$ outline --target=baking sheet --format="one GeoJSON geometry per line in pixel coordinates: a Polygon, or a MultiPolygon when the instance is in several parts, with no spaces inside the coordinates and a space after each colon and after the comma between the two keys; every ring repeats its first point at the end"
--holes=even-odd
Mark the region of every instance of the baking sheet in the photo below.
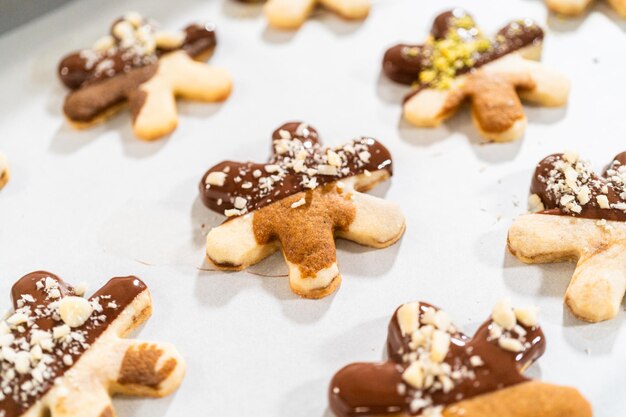
{"type": "Polygon", "coordinates": [[[494,31],[511,19],[529,16],[548,26],[543,62],[568,74],[574,85],[567,109],[525,108],[530,122],[524,139],[510,144],[482,144],[465,110],[438,130],[415,129],[400,120],[400,100],[406,89],[380,77],[380,61],[385,48],[401,41],[422,42],[435,14],[453,3],[406,0],[376,0],[370,18],[362,23],[347,23],[328,13],[320,13],[297,32],[283,33],[268,29],[258,6],[244,6],[226,0],[161,2],[81,0],[0,37],[0,150],[9,157],[13,178],[0,194],[0,307],[8,307],[9,286],[26,272],[45,268],[74,283],[85,281],[94,291],[112,276],[136,274],[150,284],[156,313],[136,337],[174,342],[188,361],[189,371],[180,391],[167,399],[115,399],[119,417],[238,416],[329,416],[325,391],[334,372],[352,361],[376,361],[383,357],[387,322],[397,305],[412,300],[425,300],[445,308],[463,330],[472,333],[487,316],[496,300],[506,295],[517,305],[535,304],[541,308],[541,321],[548,340],[547,353],[527,373],[550,382],[576,386],[592,401],[597,417],[616,417],[626,409],[626,312],[609,322],[590,325],[577,321],[561,303],[574,266],[570,264],[524,266],[505,251],[507,227],[524,209],[533,166],[548,153],[576,149],[600,168],[624,148],[626,84],[623,80],[626,63],[626,23],[601,2],[584,18],[565,21],[548,15],[541,0],[457,0],[455,4],[470,9],[486,31],[494,31]],[[266,160],[271,131],[285,121],[303,119],[317,127],[327,144],[337,145],[357,135],[372,135],[388,146],[394,155],[395,177],[372,192],[402,204],[409,227],[400,243],[380,251],[339,240],[338,259],[344,282],[335,295],[316,301],[299,299],[290,292],[279,254],[246,272],[230,273],[204,271],[203,242],[207,229],[223,219],[202,206],[197,197],[197,183],[207,168],[223,160],[266,160]],[[56,64],[64,53],[89,45],[107,30],[111,20],[128,10],[137,10],[173,29],[193,20],[212,20],[218,24],[219,47],[210,63],[228,68],[236,81],[232,97],[222,105],[180,103],[180,127],[169,137],[151,144],[132,137],[129,114],[123,112],[102,126],[78,133],[65,124],[60,111],[65,91],[56,78],[56,64]]]}

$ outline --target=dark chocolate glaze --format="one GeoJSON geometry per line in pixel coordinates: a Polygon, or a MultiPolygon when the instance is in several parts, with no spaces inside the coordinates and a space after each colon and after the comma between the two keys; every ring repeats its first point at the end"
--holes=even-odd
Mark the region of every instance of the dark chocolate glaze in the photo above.
{"type": "Polygon", "coordinates": [[[537,194],[544,205],[545,210],[539,213],[545,214],[560,215],[593,219],[601,219],[617,221],[626,221],[626,210],[614,208],[601,208],[594,197],[605,194],[610,204],[626,204],[626,194],[622,194],[626,191],[626,185],[620,181],[615,181],[606,173],[611,170],[617,170],[626,164],[626,152],[622,152],[616,156],[600,176],[592,171],[586,184],[590,189],[592,198],[585,204],[581,206],[581,212],[577,213],[566,210],[560,201],[560,197],[548,189],[548,180],[551,176],[557,179],[564,179],[563,173],[555,169],[555,164],[563,160],[563,154],[552,154],[542,160],[536,167],[531,184],[531,194],[537,194]],[[607,187],[607,193],[602,192],[603,185],[607,187]]]}
{"type": "MultiPolygon", "coordinates": [[[[510,23],[498,31],[496,37],[490,41],[492,47],[486,51],[476,53],[471,66],[464,66],[456,69],[456,75],[460,75],[493,61],[505,55],[525,47],[542,42],[544,35],[543,30],[529,19],[510,23]]],[[[428,86],[419,82],[419,73],[432,65],[430,57],[433,46],[427,44],[421,45],[399,44],[387,50],[383,59],[383,71],[392,80],[402,84],[413,85],[415,89],[407,99],[414,95],[422,89],[428,86]]],[[[480,33],[477,26],[470,28],[456,28],[454,22],[457,18],[472,17],[462,9],[454,9],[440,14],[435,18],[431,31],[431,36],[437,40],[446,38],[454,30],[464,41],[473,41],[477,39],[480,33]]]]}
{"type": "MultiPolygon", "coordinates": [[[[406,383],[406,392],[402,396],[397,389],[398,385],[403,384],[402,373],[411,364],[403,360],[403,354],[411,351],[409,346],[410,335],[403,336],[398,322],[397,309],[389,323],[387,345],[389,360],[381,363],[355,363],[347,366],[338,372],[332,379],[329,390],[329,401],[331,410],[339,417],[390,415],[397,413],[419,414],[421,410],[411,413],[410,404],[417,390],[406,383]]],[[[477,331],[472,339],[459,332],[452,334],[449,351],[444,361],[452,366],[462,364],[474,372],[476,377],[460,380],[448,394],[441,390],[428,392],[434,406],[447,406],[457,402],[524,382],[529,380],[520,373],[544,353],[546,344],[543,333],[539,327],[522,327],[527,331],[526,340],[531,344],[525,351],[518,353],[509,352],[499,347],[496,340],[489,340],[489,330],[492,320],[488,319],[477,331]],[[469,358],[477,354],[485,364],[477,368],[471,365],[469,358]]],[[[431,305],[421,302],[420,307],[420,318],[431,305]]]]}
{"type": "MultiPolygon", "coordinates": [[[[109,326],[137,296],[147,289],[146,285],[138,278],[133,276],[112,278],[107,284],[90,297],[90,301],[104,296],[101,305],[104,311],[92,313],[103,317],[105,321],[100,321],[96,324],[89,320],[82,326],[71,330],[83,332],[86,343],[90,346],[106,331],[109,326]],[[116,308],[108,307],[108,302],[115,302],[116,308]]],[[[58,282],[61,297],[75,295],[74,288],[55,275],[44,271],[37,271],[23,277],[12,287],[12,297],[14,308],[18,310],[18,302],[22,295],[31,295],[36,302],[29,304],[43,309],[55,300],[47,299],[44,291],[37,288],[37,282],[49,277],[58,282]]],[[[16,401],[13,394],[7,395],[5,399],[0,402],[0,410],[5,412],[4,417],[18,417],[24,413],[50,390],[54,384],[55,379],[64,375],[73,366],[65,364],[61,358],[55,354],[53,363],[48,366],[51,372],[50,378],[46,378],[37,395],[27,397],[27,402],[16,401]]],[[[43,317],[36,320],[29,326],[25,325],[26,333],[14,333],[16,338],[24,336],[30,341],[30,330],[36,326],[41,330],[48,331],[64,323],[49,317],[43,317]]],[[[74,364],[86,350],[82,345],[72,345],[72,349],[62,353],[71,355],[74,364]]],[[[13,389],[12,393],[20,393],[19,386],[33,378],[30,374],[17,376],[16,383],[8,385],[13,389]]],[[[57,347],[56,351],[62,347],[57,347]]]]}
{"type": "MultiPolygon", "coordinates": [[[[280,165],[285,156],[277,153],[275,146],[277,140],[281,139],[280,133],[281,129],[290,133],[292,140],[297,140],[303,143],[308,152],[305,165],[314,168],[318,165],[315,160],[316,155],[323,155],[327,149],[322,148],[318,133],[314,128],[309,126],[300,136],[296,132],[302,122],[289,122],[275,130],[272,136],[273,145],[273,153],[268,163],[262,163],[225,161],[212,167],[202,178],[199,185],[200,195],[203,202],[207,207],[222,214],[225,210],[234,208],[233,202],[236,197],[243,197],[248,201],[247,212],[254,211],[274,202],[307,189],[302,182],[305,174],[289,169],[285,176],[273,186],[272,190],[267,193],[260,191],[259,180],[270,175],[264,167],[272,165],[280,165]],[[211,172],[223,172],[228,171],[223,187],[212,185],[207,190],[206,179],[211,172]],[[253,174],[259,169],[263,176],[257,177],[253,174]],[[249,189],[241,186],[247,183],[253,184],[249,189]]],[[[319,186],[364,173],[385,169],[392,175],[392,161],[390,153],[382,144],[371,138],[364,137],[354,141],[353,144],[362,144],[367,147],[371,156],[368,162],[363,162],[356,155],[348,154],[345,172],[340,172],[336,175],[315,175],[319,186]]]]}
{"type": "MultiPolygon", "coordinates": [[[[58,73],[61,80],[68,88],[75,90],[98,81],[128,73],[138,68],[155,64],[159,57],[166,53],[181,49],[187,52],[191,57],[196,58],[210,54],[216,46],[215,28],[211,25],[192,24],[184,28],[185,38],[182,45],[178,48],[171,49],[157,48],[153,55],[145,57],[138,57],[121,47],[120,40],[116,38],[116,48],[109,53],[101,53],[91,50],[73,52],[62,59],[58,66],[58,73]],[[110,59],[110,71],[97,71],[98,64],[110,59]],[[94,61],[88,64],[84,51],[95,55],[94,61]]],[[[111,25],[111,32],[114,25],[122,19],[118,19],[111,25]]]]}

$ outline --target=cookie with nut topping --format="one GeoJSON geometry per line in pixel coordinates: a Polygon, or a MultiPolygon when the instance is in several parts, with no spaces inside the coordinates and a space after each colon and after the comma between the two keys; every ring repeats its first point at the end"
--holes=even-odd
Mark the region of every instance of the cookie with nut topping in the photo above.
{"type": "Polygon", "coordinates": [[[191,24],[181,31],[169,31],[159,30],[154,22],[134,13],[128,13],[112,23],[110,34],[98,40],[92,47],[70,54],[62,59],[58,67],[60,80],[72,91],[66,96],[63,111],[71,126],[85,128],[104,121],[117,112],[125,105],[129,106],[132,115],[133,131],[138,138],[146,140],[158,139],[170,133],[176,128],[178,122],[176,97],[203,102],[217,102],[225,100],[231,92],[232,82],[228,73],[223,69],[211,66],[201,61],[207,60],[216,46],[215,27],[209,24],[191,24]]]}
{"type": "Polygon", "coordinates": [[[292,122],[279,127],[272,135],[273,155],[267,163],[225,161],[211,168],[203,177],[199,185],[201,198],[206,206],[228,217],[227,221],[211,230],[207,235],[206,256],[212,264],[223,270],[241,270],[260,261],[280,249],[289,268],[289,280],[292,291],[301,296],[309,298],[321,298],[334,292],[341,280],[336,258],[335,236],[376,248],[382,248],[392,245],[401,237],[405,229],[405,220],[399,205],[362,193],[392,176],[392,159],[387,149],[377,141],[368,137],[362,137],[337,148],[322,148],[316,129],[304,123],[292,122]]]}
{"type": "Polygon", "coordinates": [[[436,17],[427,41],[422,45],[399,44],[386,51],[383,62],[384,73],[394,81],[412,86],[412,90],[405,99],[403,110],[404,117],[411,123],[420,127],[435,127],[454,115],[464,102],[470,101],[473,121],[480,134],[487,139],[499,142],[516,140],[523,135],[527,122],[520,98],[544,106],[562,106],[566,104],[570,88],[569,81],[561,74],[547,68],[535,61],[540,58],[544,35],[543,29],[530,20],[515,21],[505,26],[492,38],[485,36],[468,13],[461,9],[455,9],[443,13],[436,17]]]}
{"type": "Polygon", "coordinates": [[[528,379],[522,372],[545,352],[545,337],[537,322],[537,311],[532,308],[513,309],[506,299],[496,304],[490,317],[471,338],[460,332],[452,323],[447,313],[427,303],[415,302],[404,304],[396,310],[388,326],[387,351],[390,359],[379,363],[355,363],[342,368],[332,379],[328,392],[330,408],[337,417],[367,416],[490,417],[591,417],[591,406],[577,390],[528,379]]]}
{"type": "MultiPolygon", "coordinates": [[[[268,0],[264,7],[264,11],[270,26],[279,29],[285,29],[289,30],[299,28],[307,19],[317,6],[321,6],[336,13],[344,19],[355,20],[361,20],[367,17],[371,8],[371,0],[268,0]]],[[[238,0],[245,3],[258,3],[260,0],[238,0]]]]}
{"type": "Polygon", "coordinates": [[[546,263],[568,261],[576,261],[577,265],[565,295],[565,303],[578,318],[591,322],[596,322],[611,319],[621,311],[621,304],[626,292],[626,211],[626,152],[616,156],[602,174],[595,173],[589,162],[580,158],[575,152],[547,156],[536,167],[532,181],[529,200],[530,213],[518,217],[509,229],[508,244],[509,251],[524,263],[546,263]]]}
{"type": "Polygon", "coordinates": [[[115,416],[110,396],[114,394],[157,397],[168,395],[179,387],[185,371],[185,362],[171,344],[122,339],[148,319],[152,310],[151,296],[145,284],[134,276],[114,278],[89,298],[83,298],[83,289],[70,285],[49,272],[39,271],[24,276],[12,287],[13,310],[0,324],[0,417],[42,417],[46,416],[81,417],[115,416]]]}

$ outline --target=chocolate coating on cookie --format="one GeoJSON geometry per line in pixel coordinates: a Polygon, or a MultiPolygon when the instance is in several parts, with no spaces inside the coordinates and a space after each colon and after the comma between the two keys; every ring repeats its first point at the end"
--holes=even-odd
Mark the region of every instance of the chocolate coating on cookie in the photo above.
{"type": "Polygon", "coordinates": [[[58,307],[59,301],[65,297],[76,295],[76,290],[57,276],[46,271],[37,271],[24,276],[13,286],[12,297],[15,313],[0,323],[0,337],[4,352],[11,352],[12,359],[4,355],[0,360],[0,409],[4,412],[3,417],[18,417],[28,410],[53,387],[55,380],[66,373],[107,329],[110,325],[138,295],[147,289],[144,283],[135,276],[114,278],[89,298],[94,311],[83,325],[70,329],[59,317],[58,307]],[[25,355],[25,351],[30,361],[25,361],[25,355]]]}
{"type": "Polygon", "coordinates": [[[203,177],[199,185],[200,195],[205,205],[214,211],[232,216],[248,213],[300,192],[310,190],[342,179],[383,169],[392,174],[392,160],[389,151],[381,144],[372,138],[364,137],[356,139],[342,147],[331,149],[322,148],[317,131],[312,127],[302,122],[289,122],[275,130],[272,136],[273,154],[268,163],[262,163],[225,161],[211,168],[203,177]]]}
{"type": "MultiPolygon", "coordinates": [[[[443,407],[474,397],[528,381],[520,372],[541,356],[545,350],[545,341],[543,333],[539,327],[518,325],[510,332],[510,336],[523,341],[523,350],[516,352],[503,349],[499,344],[498,335],[494,328],[497,324],[490,318],[480,327],[471,339],[451,326],[444,332],[449,335],[449,349],[441,363],[428,362],[428,354],[419,353],[423,343],[413,334],[404,334],[398,321],[401,307],[397,309],[389,323],[387,345],[389,360],[379,363],[356,363],[346,366],[333,377],[329,390],[330,409],[339,417],[394,415],[419,415],[427,409],[443,407]],[[421,388],[410,384],[407,370],[416,363],[439,368],[434,374],[425,369],[421,375],[421,388]]],[[[424,302],[418,304],[418,322],[417,333],[423,332],[426,326],[424,316],[440,310],[424,302]]],[[[442,331],[439,326],[431,325],[430,331],[442,331]]]]}
{"type": "MultiPolygon", "coordinates": [[[[109,48],[98,50],[91,48],[71,53],[62,59],[58,67],[58,73],[61,80],[67,87],[73,90],[104,79],[131,72],[135,69],[155,64],[160,56],[166,53],[182,49],[194,58],[210,54],[217,45],[215,30],[212,25],[205,25],[193,24],[186,27],[181,34],[183,37],[179,45],[172,47],[157,44],[145,47],[138,47],[133,41],[125,41],[113,33],[115,26],[124,20],[118,18],[111,27],[111,42],[109,48]]],[[[151,36],[157,33],[153,23],[143,19],[141,26],[151,36]]]]}
{"type": "Polygon", "coordinates": [[[160,58],[169,53],[182,50],[195,59],[207,59],[216,46],[216,38],[214,26],[193,24],[178,32],[159,31],[153,22],[133,13],[130,13],[113,21],[109,34],[102,38],[91,48],[72,53],[63,58],[58,67],[58,73],[62,82],[73,91],[67,96],[63,108],[64,113],[71,121],[81,124],[89,124],[114,111],[128,100],[134,120],[146,101],[138,87],[149,80],[157,73],[160,58]]]}
{"type": "Polygon", "coordinates": [[[538,196],[543,206],[539,212],[546,214],[553,214],[594,219],[601,219],[619,221],[626,221],[626,151],[617,155],[601,175],[595,173],[588,162],[580,159],[575,154],[553,154],[543,159],[536,167],[531,186],[531,193],[538,196]]]}
{"type": "Polygon", "coordinates": [[[543,30],[531,20],[514,21],[499,30],[493,39],[486,38],[481,32],[471,16],[462,9],[455,9],[440,14],[435,19],[431,29],[431,38],[423,45],[399,44],[387,50],[383,60],[383,70],[388,77],[396,82],[414,86],[416,90],[412,92],[412,95],[426,87],[447,88],[449,80],[495,60],[519,49],[542,42],[544,35],[543,30]]]}

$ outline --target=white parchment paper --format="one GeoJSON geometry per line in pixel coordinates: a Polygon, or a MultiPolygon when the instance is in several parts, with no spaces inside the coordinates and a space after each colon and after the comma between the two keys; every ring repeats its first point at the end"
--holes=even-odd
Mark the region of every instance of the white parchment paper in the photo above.
{"type": "Polygon", "coordinates": [[[387,321],[398,304],[413,300],[425,300],[447,309],[460,327],[471,334],[488,315],[494,302],[505,295],[518,305],[534,304],[541,307],[541,321],[548,340],[547,353],[527,373],[553,383],[575,385],[592,401],[597,417],[620,417],[626,408],[626,312],[609,322],[591,325],[575,320],[561,302],[574,266],[570,264],[525,266],[505,251],[507,227],[526,207],[527,191],[535,164],[548,153],[574,149],[601,167],[626,147],[626,82],[626,24],[601,1],[583,19],[563,20],[548,15],[541,0],[459,0],[455,1],[376,0],[370,18],[362,23],[344,22],[329,13],[319,13],[299,31],[283,33],[268,29],[258,6],[243,6],[230,1],[81,0],[0,37],[0,148],[9,158],[13,178],[0,195],[0,306],[8,309],[10,285],[24,274],[39,269],[51,270],[70,282],[86,281],[94,291],[112,276],[136,274],[150,284],[156,313],[136,337],[174,342],[188,361],[189,371],[180,391],[165,400],[115,399],[119,417],[242,416],[328,417],[326,391],[330,378],[339,368],[353,361],[375,361],[383,358],[387,321]],[[197,182],[208,167],[225,159],[262,161],[268,157],[272,129],[294,118],[315,124],[327,144],[336,145],[358,135],[372,135],[388,146],[394,156],[395,177],[373,193],[402,203],[409,227],[401,242],[385,250],[376,250],[338,241],[338,259],[344,282],[336,294],[319,301],[301,300],[290,292],[279,254],[244,273],[205,272],[203,242],[207,229],[223,221],[197,200],[197,182]],[[543,62],[566,73],[574,83],[569,106],[563,109],[525,108],[530,122],[524,139],[510,144],[482,144],[465,110],[438,130],[415,129],[400,120],[401,99],[406,90],[379,75],[383,50],[399,41],[423,42],[435,14],[455,4],[470,9],[486,31],[494,31],[513,18],[532,17],[548,27],[543,62]],[[60,114],[65,91],[56,78],[56,65],[63,54],[89,45],[105,32],[114,18],[128,10],[137,10],[174,29],[193,21],[211,20],[218,24],[219,46],[210,63],[230,69],[236,84],[232,97],[221,105],[180,103],[180,127],[169,137],[151,144],[133,138],[127,111],[102,125],[80,133],[68,127],[60,114]]]}

